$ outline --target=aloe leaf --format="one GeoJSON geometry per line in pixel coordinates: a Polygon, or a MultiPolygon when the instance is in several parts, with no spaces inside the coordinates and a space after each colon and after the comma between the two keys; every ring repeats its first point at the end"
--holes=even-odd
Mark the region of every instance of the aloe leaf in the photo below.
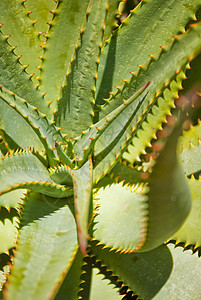
{"type": "Polygon", "coordinates": [[[13,47],[18,46],[13,52],[17,55],[22,55],[20,62],[25,65],[29,64],[26,70],[29,74],[36,73],[36,76],[38,71],[36,68],[39,65],[40,61],[38,58],[42,53],[41,45],[38,32],[34,29],[34,23],[29,17],[29,13],[21,1],[10,1],[8,10],[8,1],[2,0],[1,2],[0,19],[0,23],[4,23],[3,24],[2,30],[5,35],[11,35],[9,42],[13,47]]]}
{"type": "Polygon", "coordinates": [[[59,129],[54,126],[54,123],[48,120],[46,115],[42,114],[37,107],[32,106],[25,100],[19,97],[18,96],[2,87],[0,87],[0,98],[8,104],[22,116],[25,120],[32,128],[38,136],[46,151],[49,160],[51,165],[55,165],[57,162],[57,157],[56,159],[57,153],[55,148],[55,143],[65,143],[65,140],[61,133],[59,129]]]}
{"type": "MultiPolygon", "coordinates": [[[[144,100],[147,95],[143,93],[145,89],[149,86],[150,82],[148,82],[145,86],[141,87],[137,92],[128,99],[123,101],[123,104],[117,108],[100,121],[89,127],[89,129],[82,133],[82,135],[75,139],[74,150],[77,157],[78,162],[78,166],[84,162],[93,148],[94,144],[96,145],[98,139],[100,139],[100,143],[98,140],[98,143],[100,150],[104,150],[105,140],[115,143],[115,138],[112,134],[108,134],[108,130],[113,132],[115,125],[117,126],[120,121],[119,118],[124,119],[124,115],[126,110],[130,109],[131,110],[130,106],[134,103],[134,111],[130,113],[130,118],[131,120],[138,111],[140,106],[144,100]],[[134,102],[139,96],[139,102],[134,102]]],[[[125,122],[125,130],[129,127],[130,121],[126,121],[127,119],[123,122],[125,122]]],[[[120,138],[122,136],[124,132],[120,134],[120,138]]],[[[96,146],[95,149],[96,152],[96,146]]]]}
{"type": "Polygon", "coordinates": [[[25,193],[26,193],[26,189],[21,189],[19,190],[15,190],[11,191],[8,193],[2,194],[0,197],[0,206],[8,209],[12,208],[16,208],[20,206],[23,202],[23,198],[25,193]]]}
{"type": "Polygon", "coordinates": [[[59,290],[54,299],[57,300],[66,300],[66,297],[68,297],[68,300],[72,300],[77,299],[78,291],[79,293],[80,288],[79,286],[82,280],[81,278],[83,261],[83,255],[79,249],[67,274],[63,281],[61,286],[59,290]]]}
{"type": "Polygon", "coordinates": [[[187,176],[193,174],[198,173],[196,172],[201,172],[201,164],[200,160],[201,152],[201,142],[199,145],[195,146],[193,146],[189,149],[185,149],[180,153],[179,158],[181,165],[184,171],[187,176]]]}
{"type": "MultiPolygon", "coordinates": [[[[94,178],[100,179],[101,174],[106,174],[123,154],[121,150],[125,151],[130,141],[137,133],[137,132],[142,125],[151,109],[155,104],[157,98],[160,94],[170,82],[174,78],[176,77],[176,73],[180,72],[181,68],[185,67],[189,60],[192,59],[192,55],[196,55],[201,50],[200,43],[201,26],[199,22],[196,26],[195,24],[192,29],[186,33],[176,38],[173,44],[169,45],[171,51],[163,49],[155,59],[152,57],[146,66],[140,68],[138,72],[134,74],[130,81],[126,82],[122,90],[121,89],[114,95],[111,98],[104,107],[100,113],[100,117],[102,118],[110,112],[115,109],[117,105],[122,103],[122,98],[127,99],[131,93],[131,91],[135,92],[135,90],[139,88],[139,84],[144,83],[151,79],[152,80],[149,86],[149,91],[147,96],[141,104],[138,114],[136,114],[130,122],[130,130],[125,135],[122,140],[116,142],[114,146],[112,144],[107,145],[103,139],[102,144],[102,148],[104,144],[106,149],[111,149],[107,153],[106,150],[98,158],[98,164],[100,159],[101,161],[99,165],[94,172],[94,178]],[[185,49],[189,49],[189,53],[182,51],[185,49]],[[193,47],[186,48],[189,43],[193,47]]],[[[125,111],[126,116],[125,121],[128,117],[130,112],[130,108],[133,112],[132,105],[125,111]]],[[[119,139],[119,131],[114,129],[110,136],[116,134],[119,139]]],[[[137,100],[132,104],[137,106],[137,100]]],[[[122,128],[120,120],[118,126],[122,128]]],[[[101,141],[99,138],[99,145],[101,141]]],[[[141,99],[140,96],[138,102],[141,99]]],[[[95,155],[95,161],[97,158],[95,155]]]]}
{"type": "Polygon", "coordinates": [[[177,125],[173,132],[168,138],[166,143],[158,158],[151,174],[148,179],[148,188],[145,184],[140,186],[138,185],[133,187],[133,192],[126,189],[118,185],[99,191],[100,203],[98,200],[98,211],[95,219],[94,232],[94,237],[110,247],[125,251],[148,251],[160,245],[169,237],[178,230],[185,220],[190,210],[191,204],[191,198],[189,189],[182,170],[177,160],[176,151],[176,145],[181,125],[177,125]],[[115,222],[116,219],[121,220],[121,222],[115,222]],[[111,205],[111,209],[108,209],[108,205],[111,205]],[[123,223],[125,228],[121,227],[123,223]],[[135,205],[132,204],[135,200],[135,205]]]}
{"type": "Polygon", "coordinates": [[[59,99],[58,109],[55,115],[56,124],[63,127],[63,130],[68,134],[70,138],[75,137],[91,125],[94,112],[93,112],[95,89],[96,79],[96,75],[98,67],[98,62],[101,48],[106,16],[108,0],[101,0],[97,2],[93,0],[88,8],[86,21],[83,27],[74,55],[71,65],[67,73],[66,80],[62,86],[61,93],[59,99]]]}
{"type": "Polygon", "coordinates": [[[0,161],[0,175],[1,181],[0,194],[8,192],[12,190],[19,189],[31,189],[36,191],[41,192],[47,195],[61,198],[69,196],[73,194],[72,188],[63,186],[53,182],[51,178],[49,173],[43,164],[29,151],[27,151],[16,153],[9,155],[11,156],[2,157],[0,161]]]}
{"type": "Polygon", "coordinates": [[[13,53],[14,49],[9,45],[9,36],[4,36],[0,30],[0,58],[1,56],[0,65],[0,84],[4,86],[8,89],[17,94],[18,96],[23,97],[31,104],[38,107],[42,113],[49,113],[50,111],[48,106],[44,99],[44,97],[38,90],[31,80],[31,76],[25,72],[25,66],[21,65],[19,62],[20,57],[18,57],[13,53]]]}
{"type": "Polygon", "coordinates": [[[139,296],[146,300],[157,299],[165,299],[176,298],[181,299],[186,297],[191,298],[193,289],[195,299],[200,299],[199,279],[199,275],[195,277],[195,281],[192,282],[195,272],[200,275],[200,266],[201,262],[199,257],[196,254],[192,255],[192,251],[183,251],[182,247],[175,248],[170,244],[166,246],[164,245],[150,251],[143,253],[119,254],[109,248],[105,248],[101,245],[92,248],[93,254],[104,264],[116,274],[118,275],[119,279],[139,296]]]}
{"type": "Polygon", "coordinates": [[[201,153],[201,146],[200,142],[201,138],[201,123],[199,122],[196,126],[192,126],[188,131],[184,131],[182,136],[180,137],[177,148],[179,160],[187,176],[192,175],[190,174],[195,174],[201,171],[200,155],[201,153]]]}
{"type": "Polygon", "coordinates": [[[91,300],[95,299],[100,300],[104,299],[117,300],[121,300],[122,298],[110,283],[110,281],[104,278],[104,275],[100,274],[99,273],[99,269],[95,268],[93,268],[92,273],[92,286],[89,299],[91,300]]]}
{"type": "Polygon", "coordinates": [[[29,16],[30,19],[37,23],[34,24],[34,25],[38,32],[43,33],[48,32],[49,28],[48,22],[51,21],[52,17],[52,15],[51,11],[55,9],[56,5],[56,1],[50,0],[40,0],[40,2],[31,0],[24,2],[25,9],[32,13],[29,16]]]}
{"type": "Polygon", "coordinates": [[[74,218],[68,206],[66,198],[57,202],[52,198],[45,196],[42,199],[40,194],[32,193],[28,197],[23,213],[23,218],[27,221],[20,230],[20,240],[17,249],[18,249],[9,283],[9,287],[7,299],[37,299],[41,300],[53,297],[60,284],[60,279],[63,271],[67,272],[70,267],[76,252],[77,246],[77,241],[76,226],[74,218]],[[57,242],[52,243],[53,240],[57,242]],[[30,287],[30,281],[31,283],[31,290],[30,287]],[[31,209],[37,207],[37,209],[31,209]]]}
{"type": "Polygon", "coordinates": [[[148,181],[149,183],[149,192],[147,193],[148,199],[147,224],[146,241],[142,247],[142,251],[149,250],[157,246],[168,238],[181,227],[190,212],[191,204],[191,194],[182,169],[177,159],[176,150],[177,141],[181,130],[181,126],[182,116],[180,123],[176,125],[176,127],[168,138],[166,143],[159,156],[148,181]]]}
{"type": "Polygon", "coordinates": [[[123,158],[133,164],[137,161],[140,161],[140,155],[145,153],[145,149],[150,146],[152,139],[156,139],[157,130],[161,129],[162,123],[165,123],[167,115],[171,115],[171,109],[175,107],[174,102],[177,97],[178,92],[181,88],[181,83],[184,78],[184,72],[180,72],[177,76],[175,81],[174,79],[170,84],[170,87],[164,90],[162,97],[158,97],[156,103],[148,113],[146,118],[142,124],[141,128],[139,128],[136,135],[128,147],[126,151],[123,155],[123,158]]]}
{"type": "Polygon", "coordinates": [[[110,0],[109,2],[107,16],[106,21],[104,34],[103,39],[104,41],[108,39],[108,37],[109,39],[112,32],[117,26],[116,18],[119,12],[118,11],[118,6],[120,2],[120,0],[110,0]]]}
{"type": "Polygon", "coordinates": [[[136,249],[141,246],[145,235],[143,225],[146,221],[146,185],[132,187],[132,191],[126,187],[124,187],[120,184],[115,184],[113,185],[99,190],[97,196],[95,216],[94,235],[95,239],[99,240],[103,243],[113,248],[121,250],[129,250],[136,249]]]}
{"type": "Polygon", "coordinates": [[[141,297],[146,300],[153,298],[163,286],[166,282],[170,276],[173,265],[172,257],[170,252],[167,246],[163,245],[155,249],[145,253],[138,253],[122,254],[118,253],[113,250],[102,245],[95,245],[96,243],[92,240],[92,252],[96,257],[96,259],[104,265],[116,275],[117,275],[119,280],[123,281],[123,284],[128,286],[133,292],[141,297]]]}
{"type": "Polygon", "coordinates": [[[196,248],[201,246],[201,242],[200,235],[201,231],[200,226],[200,220],[201,198],[200,192],[201,184],[201,180],[196,180],[193,176],[192,178],[187,180],[191,192],[192,198],[192,208],[188,217],[185,222],[182,226],[171,238],[171,239],[176,240],[176,244],[181,242],[185,244],[185,246],[189,245],[193,245],[195,249],[196,248]]]}
{"type": "Polygon", "coordinates": [[[196,126],[191,126],[191,127],[188,131],[184,131],[181,137],[179,137],[177,149],[179,154],[183,149],[188,149],[192,147],[190,146],[195,146],[199,145],[199,140],[201,140],[201,123],[199,120],[198,123],[196,126]]]}
{"type": "Polygon", "coordinates": [[[70,170],[70,171],[72,175],[74,186],[74,195],[75,211],[77,227],[79,242],[80,248],[84,256],[85,254],[86,256],[87,239],[88,235],[89,213],[90,208],[90,204],[92,197],[92,190],[91,192],[92,186],[92,162],[90,157],[89,159],[80,169],[76,170],[70,170]]]}
{"type": "Polygon", "coordinates": [[[172,257],[173,261],[173,268],[170,276],[165,285],[161,289],[157,295],[152,299],[157,300],[163,299],[166,300],[176,297],[180,299],[187,298],[192,298],[192,290],[193,292],[193,298],[198,300],[201,296],[201,292],[199,286],[199,278],[201,274],[200,272],[201,268],[201,259],[196,255],[198,254],[193,254],[191,250],[184,251],[182,247],[178,247],[174,248],[174,245],[169,244],[168,247],[171,252],[172,257]],[[195,277],[194,274],[198,274],[195,277]],[[195,279],[192,281],[192,277],[195,279]]]}
{"type": "Polygon", "coordinates": [[[6,208],[1,208],[0,213],[0,241],[1,239],[0,248],[0,254],[6,252],[11,248],[15,246],[18,230],[17,231],[19,220],[19,216],[16,210],[15,209],[11,209],[9,212],[6,208]]]}
{"type": "Polygon", "coordinates": [[[49,101],[56,100],[59,95],[60,88],[65,78],[66,72],[69,67],[73,52],[77,43],[81,28],[83,24],[86,13],[87,8],[90,2],[89,0],[79,1],[81,0],[71,1],[66,0],[62,1],[58,1],[57,6],[52,12],[53,16],[51,21],[49,22],[50,28],[46,36],[47,42],[44,46],[44,53],[41,58],[43,62],[41,68],[41,75],[39,79],[41,83],[41,88],[44,92],[48,92],[46,98],[49,101]],[[51,74],[51,77],[48,75],[51,74]]]}
{"type": "Polygon", "coordinates": [[[122,97],[126,99],[132,95],[135,91],[139,89],[142,84],[146,84],[146,82],[151,81],[149,88],[149,99],[146,100],[142,106],[142,113],[148,108],[146,112],[150,110],[156,99],[176,76],[188,63],[190,61],[201,51],[200,44],[200,37],[201,27],[200,23],[195,23],[197,24],[192,25],[190,30],[180,35],[175,37],[174,42],[165,47],[162,47],[161,51],[155,55],[151,55],[149,60],[144,65],[140,65],[137,72],[132,72],[132,77],[128,80],[120,87],[116,93],[112,93],[112,96],[107,100],[105,105],[100,112],[100,118],[102,118],[122,103],[122,97]],[[148,107],[148,101],[153,104],[148,107]],[[186,48],[190,43],[191,47],[186,48]]]}
{"type": "Polygon", "coordinates": [[[103,50],[101,55],[100,66],[98,74],[97,91],[97,103],[102,105],[103,101],[102,98],[108,98],[109,96],[108,91],[114,91],[114,86],[122,86],[122,78],[125,79],[131,78],[129,72],[133,72],[137,71],[137,65],[142,65],[148,61],[148,55],[158,53],[161,46],[165,46],[173,41],[173,36],[185,31],[185,26],[190,19],[195,19],[195,14],[200,6],[200,1],[196,0],[192,2],[191,0],[172,1],[171,6],[168,0],[164,0],[162,4],[160,0],[156,0],[152,1],[143,1],[132,11],[130,15],[113,35],[108,44],[103,50]],[[149,20],[149,26],[147,26],[147,20],[149,20]],[[125,65],[125,61],[130,62],[125,65]]]}

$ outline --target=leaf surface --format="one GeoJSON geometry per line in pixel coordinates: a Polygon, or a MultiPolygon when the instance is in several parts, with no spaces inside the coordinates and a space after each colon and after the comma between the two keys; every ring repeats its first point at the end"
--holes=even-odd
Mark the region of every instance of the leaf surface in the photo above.
{"type": "Polygon", "coordinates": [[[138,70],[137,65],[142,65],[146,63],[149,55],[153,55],[160,51],[160,46],[165,46],[173,41],[173,36],[185,31],[185,27],[189,20],[194,18],[196,12],[200,6],[200,1],[182,0],[178,2],[166,0],[162,2],[158,0],[142,2],[132,11],[130,15],[113,35],[108,44],[103,50],[101,55],[100,66],[98,74],[97,91],[97,104],[103,104],[103,98],[108,98],[109,96],[108,91],[114,92],[114,86],[122,86],[122,79],[126,79],[130,78],[129,72],[134,72],[138,70]]]}
{"type": "Polygon", "coordinates": [[[61,86],[65,78],[66,72],[69,67],[70,63],[79,35],[81,28],[83,24],[87,8],[90,2],[89,0],[83,0],[85,1],[77,0],[65,0],[63,1],[58,1],[57,6],[53,11],[53,16],[50,22],[50,28],[46,36],[47,38],[47,42],[45,45],[43,57],[42,56],[43,61],[41,69],[41,73],[40,80],[42,85],[41,88],[43,92],[47,92],[46,100],[50,101],[55,100],[58,98],[61,86]]]}
{"type": "Polygon", "coordinates": [[[98,67],[98,63],[104,30],[108,0],[101,0],[99,1],[92,1],[87,11],[87,16],[76,48],[72,62],[67,74],[66,80],[62,87],[59,102],[58,109],[55,115],[56,124],[63,127],[64,132],[68,134],[70,138],[75,137],[88,128],[92,124],[94,100],[96,80],[96,75],[98,67]]]}
{"type": "Polygon", "coordinates": [[[65,199],[58,202],[55,198],[45,197],[42,198],[40,194],[29,194],[23,213],[24,224],[20,231],[20,240],[13,270],[10,279],[7,299],[36,299],[43,300],[53,296],[57,290],[62,273],[67,271],[70,267],[72,259],[75,255],[77,244],[76,227],[74,218],[67,204],[67,200],[65,199]]]}
{"type": "Polygon", "coordinates": [[[201,241],[200,237],[201,231],[200,220],[201,212],[200,214],[201,208],[201,197],[200,193],[201,185],[201,180],[195,180],[192,176],[192,178],[187,180],[188,182],[192,197],[192,208],[188,217],[182,226],[171,238],[171,239],[176,240],[176,243],[181,243],[179,242],[185,243],[186,247],[188,245],[193,245],[195,249],[196,248],[201,246],[201,241]]]}
{"type": "Polygon", "coordinates": [[[31,189],[45,194],[51,196],[59,197],[60,198],[69,196],[73,194],[72,188],[63,186],[55,183],[52,180],[49,173],[43,164],[39,161],[37,157],[32,154],[32,153],[28,151],[26,152],[19,152],[3,158],[0,161],[0,177],[1,179],[0,194],[8,192],[15,189],[31,189]]]}
{"type": "Polygon", "coordinates": [[[74,185],[74,195],[75,211],[77,227],[79,241],[80,249],[85,256],[86,252],[88,234],[89,214],[90,207],[90,203],[92,199],[92,162],[90,157],[89,160],[80,168],[76,170],[70,170],[73,179],[74,185]]]}

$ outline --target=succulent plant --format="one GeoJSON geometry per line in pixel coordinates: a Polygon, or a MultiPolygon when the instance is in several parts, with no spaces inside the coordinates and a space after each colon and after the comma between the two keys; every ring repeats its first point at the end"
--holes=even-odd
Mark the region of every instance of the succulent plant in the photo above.
{"type": "Polygon", "coordinates": [[[201,129],[199,104],[201,76],[201,43],[200,0],[162,1],[158,0],[130,1],[132,9],[127,17],[123,19],[126,1],[111,0],[40,0],[0,0],[0,167],[0,282],[3,289],[2,298],[13,300],[30,299],[111,299],[201,299],[199,284],[201,273],[201,262],[199,257],[200,237],[201,186],[200,182],[201,162],[201,129]]]}

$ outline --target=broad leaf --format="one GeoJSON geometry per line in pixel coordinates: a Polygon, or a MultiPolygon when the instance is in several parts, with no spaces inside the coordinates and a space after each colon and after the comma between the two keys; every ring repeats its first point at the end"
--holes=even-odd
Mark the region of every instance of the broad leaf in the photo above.
{"type": "Polygon", "coordinates": [[[67,204],[67,199],[58,201],[54,198],[47,197],[31,193],[26,200],[26,205],[23,212],[22,222],[23,226],[20,230],[20,240],[17,249],[17,253],[13,270],[10,279],[7,299],[33,299],[43,300],[53,296],[57,290],[62,273],[68,271],[71,265],[72,258],[74,257],[77,246],[77,238],[75,220],[67,204]]]}

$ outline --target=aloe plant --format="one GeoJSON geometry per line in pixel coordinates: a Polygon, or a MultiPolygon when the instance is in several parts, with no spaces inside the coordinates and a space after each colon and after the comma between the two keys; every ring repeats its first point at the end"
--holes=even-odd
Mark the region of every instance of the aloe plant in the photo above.
{"type": "Polygon", "coordinates": [[[201,130],[199,101],[201,54],[201,25],[199,18],[201,0],[184,0],[176,1],[144,0],[138,4],[130,1],[133,8],[125,19],[120,17],[127,3],[116,0],[76,0],[72,1],[64,0],[1,0],[0,7],[0,160],[0,255],[2,298],[11,300],[24,299],[112,299],[201,299],[199,280],[201,273],[201,262],[199,257],[200,237],[200,210],[201,130]],[[195,105],[194,109],[189,108],[186,102],[195,105]],[[121,20],[117,26],[116,18],[121,20]]]}

